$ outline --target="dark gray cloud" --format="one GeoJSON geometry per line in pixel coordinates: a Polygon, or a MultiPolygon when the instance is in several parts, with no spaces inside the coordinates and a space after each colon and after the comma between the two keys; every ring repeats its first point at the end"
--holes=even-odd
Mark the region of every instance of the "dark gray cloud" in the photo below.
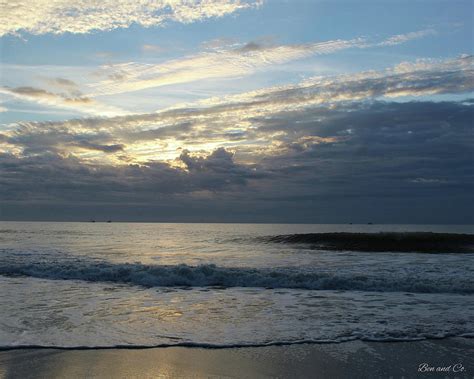
{"type": "Polygon", "coordinates": [[[28,156],[29,155],[63,151],[64,154],[68,148],[72,146],[80,147],[86,149],[108,152],[116,152],[124,149],[124,145],[119,143],[115,143],[111,135],[106,133],[96,133],[94,134],[73,132],[64,126],[60,126],[53,128],[41,128],[28,123],[23,124],[19,124],[18,128],[12,133],[3,136],[3,141],[16,146],[22,147],[23,151],[23,155],[28,156]]]}
{"type": "Polygon", "coordinates": [[[302,181],[300,190],[311,182],[317,188],[350,197],[365,196],[370,193],[379,196],[408,196],[447,191],[456,188],[461,192],[473,189],[474,180],[472,148],[474,144],[472,125],[474,113],[472,106],[458,103],[433,103],[429,102],[395,103],[378,102],[369,105],[353,104],[329,112],[313,110],[303,118],[296,113],[284,123],[271,120],[266,128],[270,132],[292,129],[291,140],[286,134],[282,139],[285,144],[295,144],[295,137],[302,136],[336,137],[335,142],[311,144],[291,149],[284,155],[264,158],[263,164],[281,170],[286,174],[298,167],[302,181]],[[307,121],[315,118],[321,121],[307,121]]]}
{"type": "MultiPolygon", "coordinates": [[[[457,102],[426,102],[399,102],[343,103],[336,107],[313,107],[302,110],[281,112],[252,119],[252,135],[261,139],[270,136],[273,144],[266,149],[236,144],[230,149],[221,148],[196,154],[183,149],[174,166],[164,162],[152,161],[139,165],[116,166],[85,162],[56,150],[57,140],[107,152],[124,149],[106,132],[88,140],[86,135],[71,135],[65,129],[61,135],[57,127],[53,136],[34,134],[30,135],[27,128],[8,138],[10,142],[29,147],[25,155],[0,154],[0,215],[5,218],[46,215],[51,208],[51,218],[61,218],[60,203],[68,212],[68,217],[84,218],[96,208],[118,218],[144,220],[234,221],[351,222],[473,222],[474,164],[473,156],[474,136],[473,131],[474,105],[471,101],[457,102]]],[[[145,138],[160,138],[159,128],[154,135],[145,138]]],[[[183,124],[183,128],[189,131],[190,124],[183,124]]],[[[173,133],[170,128],[161,133],[173,133]]]]}
{"type": "Polygon", "coordinates": [[[268,48],[268,47],[269,46],[259,42],[252,42],[254,41],[247,43],[243,46],[237,49],[237,51],[242,53],[258,51],[264,50],[268,48]]]}
{"type": "Polygon", "coordinates": [[[74,144],[74,145],[88,150],[99,151],[106,153],[114,153],[125,150],[124,149],[124,145],[120,144],[104,145],[93,143],[86,141],[79,141],[74,144]]]}
{"type": "Polygon", "coordinates": [[[200,157],[190,155],[188,151],[183,151],[179,159],[186,168],[173,167],[165,163],[152,161],[144,165],[124,165],[120,166],[102,165],[93,165],[82,162],[72,156],[65,157],[58,154],[50,153],[20,158],[10,154],[0,154],[0,197],[5,201],[11,200],[29,202],[48,200],[52,201],[89,202],[116,202],[118,207],[121,202],[146,203],[153,200],[157,195],[191,194],[200,191],[225,191],[240,186],[245,187],[249,179],[258,177],[251,168],[236,164],[233,160],[233,154],[223,149],[217,149],[206,156],[200,157]]]}
{"type": "Polygon", "coordinates": [[[223,188],[227,188],[233,186],[236,190],[240,191],[240,187],[244,187],[249,179],[260,179],[267,176],[263,169],[256,171],[249,165],[239,165],[234,162],[234,154],[223,148],[218,148],[206,157],[194,157],[185,149],[178,158],[185,164],[187,171],[193,175],[193,180],[197,183],[199,188],[215,192],[223,188]]]}

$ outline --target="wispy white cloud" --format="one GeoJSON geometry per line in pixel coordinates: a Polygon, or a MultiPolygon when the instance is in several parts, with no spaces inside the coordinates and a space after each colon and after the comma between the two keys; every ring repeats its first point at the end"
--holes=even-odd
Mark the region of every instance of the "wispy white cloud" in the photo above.
{"type": "Polygon", "coordinates": [[[430,28],[426,29],[392,36],[377,44],[379,46],[392,46],[402,44],[412,40],[420,39],[428,36],[432,36],[437,34],[435,29],[430,28]]]}
{"type": "Polygon", "coordinates": [[[158,26],[170,21],[189,23],[205,19],[224,16],[243,9],[257,6],[261,4],[261,0],[119,0],[103,0],[99,1],[89,0],[78,0],[74,1],[66,0],[8,0],[1,3],[2,13],[0,27],[0,36],[7,34],[15,34],[22,31],[33,34],[39,34],[88,33],[94,31],[106,31],[118,28],[126,28],[133,24],[138,24],[145,27],[158,26]]]}
{"type": "Polygon", "coordinates": [[[330,54],[339,51],[355,47],[360,49],[396,45],[437,33],[432,29],[427,29],[414,32],[392,36],[380,42],[372,42],[365,38],[356,38],[349,40],[334,40],[302,44],[282,45],[276,45],[265,40],[259,41],[252,41],[245,44],[240,44],[235,41],[223,39],[211,41],[203,46],[208,50],[197,54],[156,64],[143,64],[134,62],[106,65],[102,66],[99,72],[105,79],[90,85],[96,95],[107,95],[141,90],[150,88],[191,82],[199,80],[240,77],[254,73],[264,68],[316,55],[330,54]]]}
{"type": "MultiPolygon", "coordinates": [[[[2,93],[20,100],[33,102],[44,106],[74,110],[87,114],[105,116],[121,115],[134,112],[121,95],[119,101],[117,97],[103,97],[107,95],[116,95],[145,89],[176,85],[204,80],[223,80],[241,77],[257,73],[274,66],[313,56],[333,53],[352,48],[362,49],[382,46],[389,41],[400,43],[429,34],[427,30],[395,36],[376,44],[367,38],[356,38],[349,40],[334,40],[301,44],[278,45],[271,36],[244,43],[229,39],[214,40],[202,46],[203,50],[198,53],[154,64],[137,63],[133,62],[103,65],[91,72],[86,67],[36,66],[24,66],[4,65],[5,70],[12,73],[8,86],[3,86],[2,93]],[[123,105],[129,112],[120,109],[123,105]]],[[[155,45],[142,45],[142,51],[156,53],[162,47],[155,45]]]]}
{"type": "Polygon", "coordinates": [[[109,65],[103,65],[99,73],[107,79],[90,85],[96,95],[113,94],[141,90],[149,88],[189,82],[206,79],[226,78],[237,77],[250,74],[262,68],[314,55],[327,54],[353,47],[364,46],[365,40],[358,38],[351,40],[337,40],[314,43],[289,45],[271,46],[260,45],[256,43],[250,43],[238,46],[218,48],[194,55],[157,64],[128,63],[109,65]]]}
{"type": "Polygon", "coordinates": [[[450,93],[465,93],[474,91],[474,56],[464,55],[458,58],[442,60],[422,59],[412,62],[403,62],[391,68],[380,71],[369,71],[344,75],[316,77],[307,79],[300,83],[293,85],[277,86],[225,97],[209,98],[198,103],[204,106],[229,106],[233,104],[240,106],[254,104],[262,113],[268,105],[272,110],[277,103],[279,110],[310,106],[320,104],[328,104],[343,101],[350,101],[388,97],[421,96],[450,93]]]}
{"type": "Polygon", "coordinates": [[[164,48],[160,46],[151,44],[144,44],[143,46],[142,44],[141,50],[145,53],[160,53],[164,51],[164,48]]]}

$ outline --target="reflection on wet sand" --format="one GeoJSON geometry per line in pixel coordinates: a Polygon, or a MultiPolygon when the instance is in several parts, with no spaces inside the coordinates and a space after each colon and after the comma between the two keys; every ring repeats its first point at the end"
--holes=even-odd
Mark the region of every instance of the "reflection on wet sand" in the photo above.
{"type": "MultiPolygon", "coordinates": [[[[0,352],[0,377],[7,379],[50,378],[191,378],[235,377],[242,378],[278,377],[282,378],[313,377],[350,378],[395,377],[417,377],[419,365],[424,362],[437,366],[456,365],[465,369],[455,374],[457,378],[471,378],[474,371],[474,340],[465,338],[452,338],[441,340],[429,340],[413,342],[387,342],[383,343],[355,341],[338,344],[325,344],[240,348],[211,349],[178,347],[142,349],[57,350],[35,349],[12,350],[0,352]]],[[[446,373],[431,373],[430,378],[446,377],[446,373]]]]}

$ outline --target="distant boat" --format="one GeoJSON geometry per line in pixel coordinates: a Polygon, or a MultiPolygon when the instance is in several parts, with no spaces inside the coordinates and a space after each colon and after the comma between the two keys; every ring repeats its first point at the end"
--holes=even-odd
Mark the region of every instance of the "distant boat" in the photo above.
{"type": "Polygon", "coordinates": [[[92,219],[91,221],[90,219],[90,222],[95,223],[96,221],[92,219]]]}
{"type": "Polygon", "coordinates": [[[107,223],[111,223],[112,221],[111,220],[107,220],[107,223]]]}

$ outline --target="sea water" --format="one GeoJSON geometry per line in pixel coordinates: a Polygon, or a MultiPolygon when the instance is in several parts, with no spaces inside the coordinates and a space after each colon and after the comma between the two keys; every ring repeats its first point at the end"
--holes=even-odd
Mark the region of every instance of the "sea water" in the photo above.
{"type": "Polygon", "coordinates": [[[0,222],[0,347],[37,346],[75,347],[152,346],[182,345],[187,346],[249,346],[300,343],[342,342],[357,339],[381,341],[408,340],[454,336],[474,337],[474,230],[473,226],[387,225],[290,225],[244,224],[80,223],[0,222]]]}

